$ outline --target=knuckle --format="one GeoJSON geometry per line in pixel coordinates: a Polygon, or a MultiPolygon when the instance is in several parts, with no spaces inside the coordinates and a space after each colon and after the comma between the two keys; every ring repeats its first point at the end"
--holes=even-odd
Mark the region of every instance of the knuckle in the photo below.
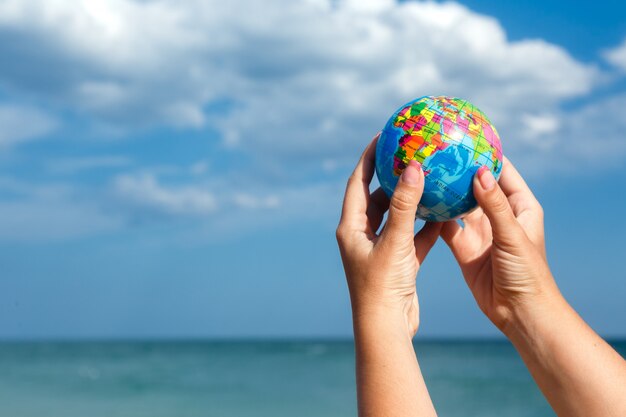
{"type": "Polygon", "coordinates": [[[345,227],[341,224],[339,224],[335,232],[335,235],[337,242],[341,244],[342,243],[345,241],[345,233],[346,235],[345,227]]]}
{"type": "Polygon", "coordinates": [[[508,201],[504,195],[505,194],[499,193],[494,196],[494,198],[492,204],[492,210],[496,213],[502,214],[510,211],[510,206],[508,201]]]}
{"type": "Polygon", "coordinates": [[[400,190],[396,190],[391,200],[390,204],[393,210],[398,211],[410,211],[415,210],[415,199],[412,194],[405,191],[400,190]]]}
{"type": "Polygon", "coordinates": [[[336,239],[338,244],[342,249],[350,245],[351,241],[354,236],[354,230],[347,226],[340,224],[337,228],[335,234],[336,239]]]}

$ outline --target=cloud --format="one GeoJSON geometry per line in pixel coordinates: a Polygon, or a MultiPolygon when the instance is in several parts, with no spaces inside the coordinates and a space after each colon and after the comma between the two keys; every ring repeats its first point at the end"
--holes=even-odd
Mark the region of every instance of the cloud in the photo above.
{"type": "Polygon", "coordinates": [[[92,117],[97,121],[118,126],[143,126],[161,120],[167,123],[198,123],[197,114],[205,99],[203,93],[195,90],[202,84],[192,73],[194,65],[193,55],[202,53],[202,47],[210,41],[201,33],[196,33],[189,29],[175,2],[140,2],[121,0],[70,3],[32,0],[22,1],[8,1],[0,3],[0,50],[5,58],[0,74],[0,82],[9,91],[26,93],[92,117]]]}
{"type": "Polygon", "coordinates": [[[50,133],[58,126],[58,122],[52,117],[45,113],[35,108],[19,105],[0,104],[0,147],[5,147],[14,145],[18,143],[36,139],[46,135],[50,133]]]}
{"type": "Polygon", "coordinates": [[[273,195],[266,196],[262,197],[255,196],[251,194],[238,192],[233,195],[233,201],[237,207],[248,209],[272,208],[276,208],[280,206],[280,200],[277,196],[273,195]]]}
{"type": "Polygon", "coordinates": [[[201,188],[192,186],[174,187],[165,187],[157,181],[156,177],[150,174],[145,173],[140,175],[119,175],[114,182],[115,192],[124,200],[143,208],[152,209],[165,214],[184,215],[207,215],[215,212],[218,206],[215,196],[211,193],[201,188]]]}
{"type": "Polygon", "coordinates": [[[182,3],[171,0],[142,1],[116,0],[70,3],[39,0],[9,0],[0,4],[0,53],[7,58],[0,71],[0,84],[10,91],[29,94],[84,115],[95,122],[124,129],[166,125],[191,128],[216,127],[229,145],[261,158],[270,158],[289,170],[296,159],[298,165],[345,157],[379,129],[393,110],[407,100],[426,94],[446,94],[468,98],[489,114],[503,136],[509,153],[542,151],[520,133],[529,127],[528,120],[548,117],[557,113],[563,101],[589,93],[594,84],[598,69],[573,59],[563,48],[538,39],[509,41],[499,21],[456,3],[312,0],[299,2],[249,0],[242,4],[198,0],[182,3]],[[229,103],[219,112],[208,110],[221,103],[229,103]]]}
{"type": "Polygon", "coordinates": [[[626,37],[620,45],[608,50],[604,52],[604,56],[607,61],[616,67],[620,69],[626,73],[626,37]]]}
{"type": "MultiPolygon", "coordinates": [[[[469,99],[488,114],[500,132],[506,154],[530,174],[599,162],[587,157],[591,121],[603,119],[602,125],[593,124],[593,137],[612,148],[607,163],[617,164],[626,152],[619,135],[626,129],[616,109],[624,108],[626,100],[618,93],[599,102],[590,100],[602,74],[596,65],[575,60],[565,49],[540,39],[510,40],[499,21],[454,2],[311,0],[296,2],[249,0],[240,2],[152,0],[101,0],[74,2],[35,0],[6,0],[0,3],[0,93],[5,102],[41,103],[43,109],[13,104],[0,104],[0,145],[13,145],[52,133],[59,124],[70,124],[127,137],[150,128],[170,127],[208,132],[205,141],[221,138],[221,146],[212,146],[225,161],[194,160],[178,166],[165,157],[162,168],[141,166],[142,155],[101,155],[63,158],[43,163],[48,173],[74,175],[107,168],[107,176],[97,187],[64,190],[48,185],[5,186],[0,203],[0,214],[18,219],[16,227],[0,219],[0,234],[37,236],[26,220],[29,215],[46,236],[80,236],[145,221],[188,221],[203,230],[237,230],[302,219],[336,216],[346,176],[361,149],[399,105],[424,94],[445,94],[469,99]],[[52,225],[45,229],[45,207],[50,207],[52,225]],[[578,106],[565,112],[564,107],[574,101],[578,106]],[[73,216],[78,220],[74,229],[68,218],[73,216]]],[[[626,44],[605,53],[608,60],[619,67],[626,44]]]]}
{"type": "MultiPolygon", "coordinates": [[[[555,117],[563,101],[586,94],[592,89],[597,70],[572,58],[564,49],[540,40],[508,41],[504,30],[496,20],[473,12],[456,3],[388,2],[378,4],[375,11],[352,2],[339,2],[335,8],[319,2],[316,6],[293,6],[277,17],[281,30],[277,30],[250,16],[242,24],[264,46],[255,50],[241,49],[232,59],[242,61],[232,67],[240,70],[240,80],[249,77],[250,81],[236,84],[237,110],[215,120],[232,146],[252,149],[267,158],[272,158],[292,169],[291,160],[299,165],[311,160],[353,158],[352,149],[359,148],[376,131],[382,127],[393,110],[407,100],[425,94],[445,94],[468,98],[489,114],[501,133],[508,154],[537,153],[545,149],[536,142],[527,142],[525,133],[528,119],[555,117]],[[309,7],[306,13],[298,13],[297,7],[309,7]],[[306,19],[292,18],[306,14],[306,19]]],[[[242,45],[255,43],[251,38],[241,41],[242,45]]]]}
{"type": "MultiPolygon", "coordinates": [[[[252,184],[245,186],[228,184],[223,180],[214,181],[192,180],[200,174],[195,170],[198,164],[193,164],[189,170],[177,170],[183,173],[188,172],[184,180],[184,185],[159,178],[155,172],[144,171],[139,173],[130,173],[118,175],[112,182],[113,193],[123,205],[132,205],[138,208],[163,214],[176,218],[189,216],[209,218],[219,216],[221,217],[230,212],[237,211],[284,209],[287,201],[293,197],[293,191],[289,188],[259,188],[252,184]]],[[[310,187],[308,186],[300,192],[305,194],[310,187]]],[[[299,201],[303,201],[300,195],[299,201]]]]}
{"type": "Polygon", "coordinates": [[[547,115],[534,114],[536,115],[526,114],[522,114],[522,121],[526,127],[526,132],[529,136],[534,137],[541,135],[550,134],[554,133],[559,130],[560,123],[558,119],[552,115],[546,114],[547,115]]]}
{"type": "MultiPolygon", "coordinates": [[[[286,220],[277,213],[288,217],[315,218],[328,210],[319,210],[328,200],[328,196],[321,198],[319,186],[275,189],[257,189],[253,186],[232,189],[224,182],[208,182],[197,179],[198,173],[179,167],[175,173],[161,174],[164,178],[159,178],[155,172],[144,171],[136,173],[119,174],[111,181],[110,186],[82,187],[69,183],[46,182],[42,184],[8,177],[0,177],[0,241],[40,242],[74,239],[106,233],[115,232],[139,225],[158,225],[177,224],[180,233],[205,239],[216,232],[232,234],[242,233],[252,228],[267,227],[286,220]],[[185,178],[183,184],[170,180],[181,176],[185,178]]],[[[85,169],[100,167],[103,161],[86,159],[70,160],[58,166],[62,173],[80,173],[85,169]]]]}
{"type": "MultiPolygon", "coordinates": [[[[519,137],[519,140],[535,151],[539,150],[548,151],[554,147],[559,142],[557,134],[561,126],[560,114],[536,114],[523,113],[519,115],[522,126],[519,137]]],[[[533,155],[535,158],[537,155],[533,155]]]]}
{"type": "MultiPolygon", "coordinates": [[[[576,160],[583,161],[584,166],[594,166],[601,171],[622,166],[623,167],[626,150],[626,143],[623,132],[626,132],[626,119],[623,115],[623,110],[626,106],[626,92],[602,99],[598,102],[591,102],[582,107],[563,116],[564,124],[562,131],[563,138],[569,141],[568,146],[563,146],[558,149],[561,157],[566,160],[576,160]]],[[[574,172],[579,165],[570,165],[569,168],[574,172]]]]}
{"type": "Polygon", "coordinates": [[[335,222],[340,211],[343,192],[345,188],[344,180],[332,182],[330,181],[306,184],[256,188],[250,187],[236,191],[230,191],[220,192],[221,210],[187,233],[188,237],[202,240],[246,235],[252,231],[263,230],[274,231],[275,227],[293,223],[295,227],[308,222],[335,222]]]}
{"type": "Polygon", "coordinates": [[[127,223],[175,223],[193,225],[190,234],[198,236],[231,235],[243,233],[252,229],[267,228],[295,219],[300,221],[334,216],[340,207],[344,182],[324,182],[299,185],[288,185],[262,186],[252,183],[228,182],[223,179],[205,180],[212,175],[197,179],[197,174],[180,168],[179,173],[186,173],[181,185],[180,175],[165,174],[158,176],[156,172],[146,171],[122,174],[116,177],[111,184],[112,198],[107,205],[107,211],[113,211],[126,219],[127,223]]]}
{"type": "Polygon", "coordinates": [[[72,186],[65,184],[52,184],[40,185],[0,176],[0,235],[0,241],[16,241],[20,242],[45,241],[52,241],[72,239],[120,230],[123,225],[123,219],[110,213],[106,213],[98,203],[84,197],[72,186]]]}

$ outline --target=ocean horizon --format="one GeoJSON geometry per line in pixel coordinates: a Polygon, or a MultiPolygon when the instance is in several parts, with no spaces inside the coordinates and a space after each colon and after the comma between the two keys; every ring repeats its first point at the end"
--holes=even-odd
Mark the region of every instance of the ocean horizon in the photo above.
{"type": "MultiPolygon", "coordinates": [[[[13,417],[50,416],[68,417],[131,416],[210,416],[221,417],[272,416],[356,416],[356,402],[353,343],[351,339],[281,339],[260,339],[61,340],[53,341],[0,340],[0,415],[13,417]]],[[[443,416],[554,416],[515,350],[506,339],[419,338],[414,341],[416,353],[438,413],[443,416]]],[[[626,339],[609,339],[623,357],[626,353],[626,339]]]]}

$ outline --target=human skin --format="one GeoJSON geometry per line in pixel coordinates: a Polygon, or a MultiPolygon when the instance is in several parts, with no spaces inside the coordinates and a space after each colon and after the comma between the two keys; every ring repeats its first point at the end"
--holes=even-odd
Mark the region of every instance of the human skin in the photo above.
{"type": "Polygon", "coordinates": [[[390,202],[380,188],[370,195],[369,186],[374,170],[375,138],[365,151],[348,183],[337,235],[351,298],[355,339],[358,407],[360,416],[431,416],[436,414],[421,373],[411,342],[419,326],[419,309],[415,287],[415,278],[421,264],[440,233],[457,259],[467,283],[481,310],[514,344],[546,398],[559,416],[626,416],[626,362],[578,316],[561,295],[548,267],[545,251],[542,208],[522,178],[506,158],[499,185],[487,169],[480,169],[472,184],[479,208],[463,218],[463,227],[455,221],[428,224],[414,237],[414,214],[423,190],[423,172],[414,161],[406,168],[390,202]],[[388,220],[381,233],[377,233],[387,207],[389,211],[388,220]]]}
{"type": "Polygon", "coordinates": [[[563,297],[558,288],[548,266],[544,240],[543,210],[527,185],[510,161],[505,158],[501,177],[498,184],[488,169],[481,168],[474,179],[473,190],[480,207],[463,219],[463,228],[455,221],[446,222],[440,234],[451,249],[460,266],[465,279],[480,309],[513,343],[542,392],[556,413],[562,417],[626,416],[626,361],[588,326],[563,297]]]}
{"type": "Polygon", "coordinates": [[[369,185],[373,175],[376,137],[366,149],[348,182],[340,223],[337,229],[337,237],[347,279],[352,305],[356,360],[358,409],[360,416],[436,416],[435,411],[419,367],[411,341],[419,326],[419,309],[415,285],[415,278],[421,264],[438,237],[442,224],[429,223],[414,236],[415,213],[423,190],[423,173],[418,163],[414,161],[404,170],[390,202],[380,188],[370,195],[369,185]],[[388,207],[388,219],[381,233],[377,233],[388,207]]]}

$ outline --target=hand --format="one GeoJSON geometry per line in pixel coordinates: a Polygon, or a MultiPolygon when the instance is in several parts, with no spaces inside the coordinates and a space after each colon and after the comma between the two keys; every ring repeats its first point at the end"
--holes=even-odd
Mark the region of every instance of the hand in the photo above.
{"type": "Polygon", "coordinates": [[[463,228],[455,221],[446,222],[441,232],[442,237],[451,249],[480,308],[495,325],[504,332],[519,310],[537,308],[541,302],[559,294],[546,262],[542,208],[514,166],[505,158],[499,185],[489,170],[482,167],[476,174],[473,184],[474,193],[480,207],[463,218],[463,228]]]}
{"type": "Polygon", "coordinates": [[[341,219],[337,231],[337,238],[349,287],[353,311],[355,318],[367,312],[385,310],[399,312],[404,317],[410,337],[414,336],[419,324],[419,309],[416,292],[415,279],[420,266],[439,236],[442,223],[428,223],[414,236],[415,213],[423,191],[424,177],[420,164],[412,160],[402,175],[390,201],[380,188],[370,195],[369,186],[373,176],[377,135],[364,152],[348,182],[345,195],[341,219]],[[377,234],[387,208],[389,210],[388,219],[381,233],[377,234]]]}

